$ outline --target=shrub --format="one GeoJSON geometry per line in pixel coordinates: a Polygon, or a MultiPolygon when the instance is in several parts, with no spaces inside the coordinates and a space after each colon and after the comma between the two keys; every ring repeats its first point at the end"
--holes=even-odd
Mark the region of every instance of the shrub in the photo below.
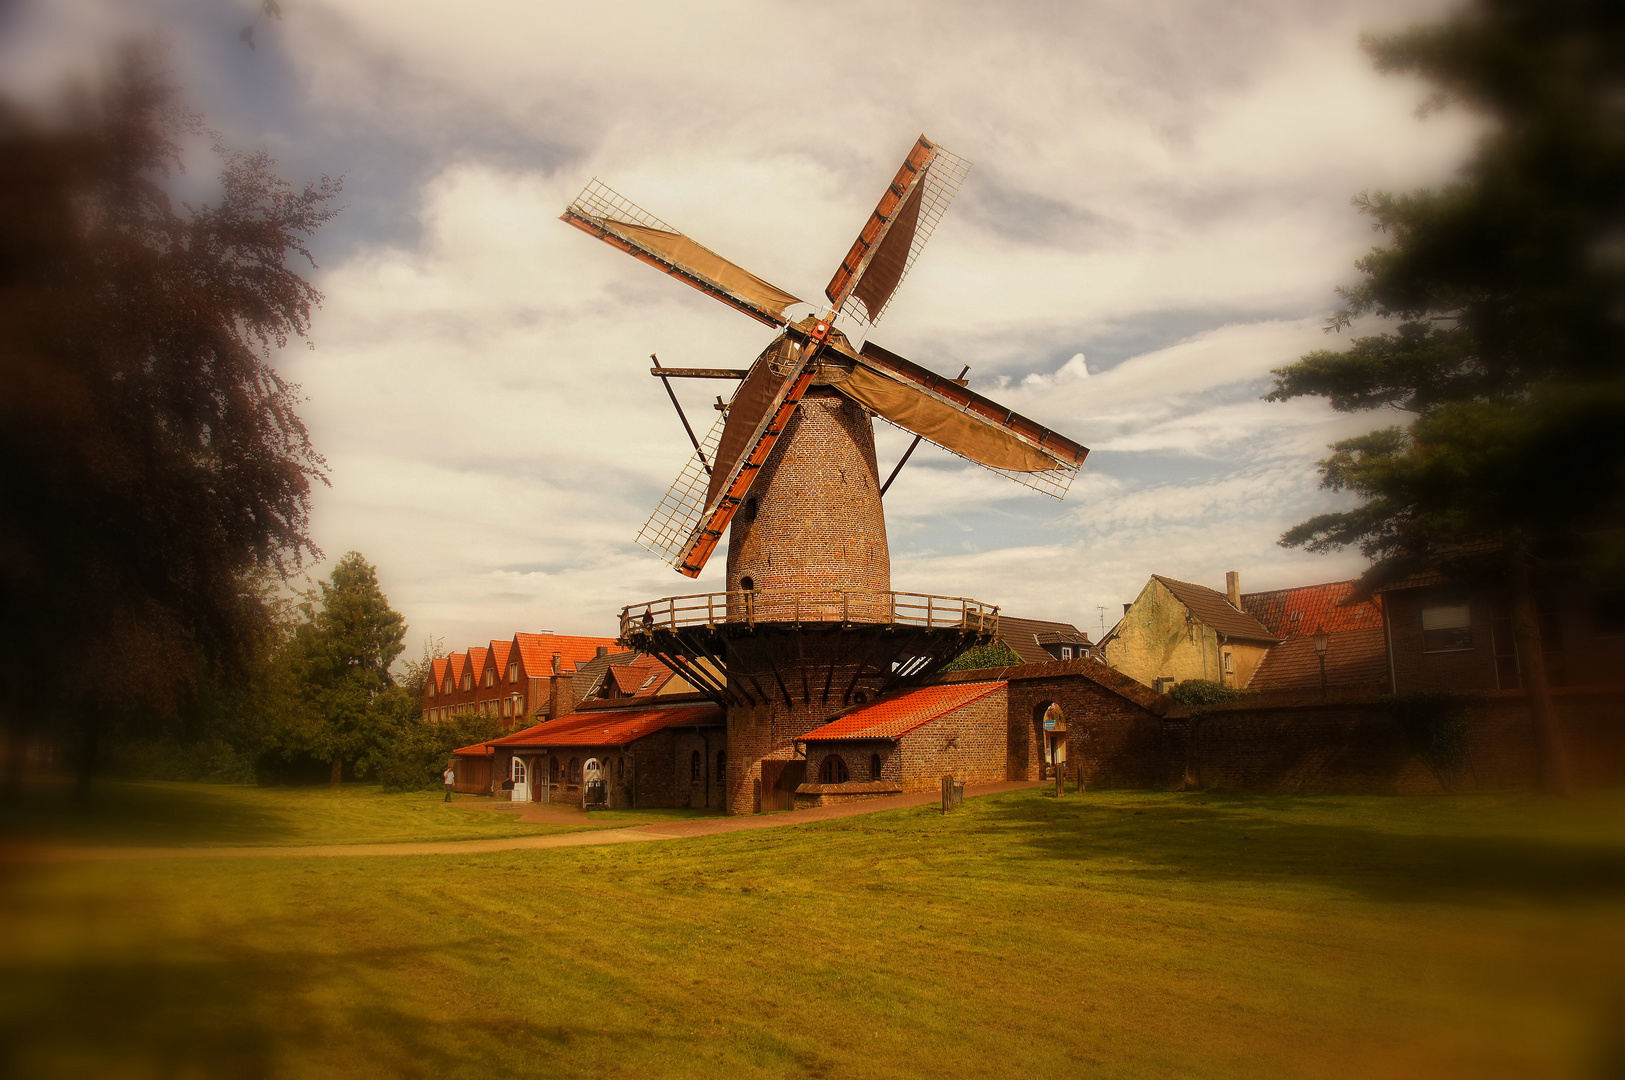
{"type": "Polygon", "coordinates": [[[1225,704],[1239,700],[1247,695],[1247,691],[1210,680],[1187,680],[1177,684],[1168,691],[1168,696],[1179,704],[1193,708],[1225,704]]]}

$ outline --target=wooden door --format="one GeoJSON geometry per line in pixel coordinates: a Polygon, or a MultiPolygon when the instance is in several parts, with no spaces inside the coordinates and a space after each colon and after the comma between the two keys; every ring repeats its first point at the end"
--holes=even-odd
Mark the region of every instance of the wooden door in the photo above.
{"type": "Polygon", "coordinates": [[[765,760],[761,761],[762,773],[762,791],[761,808],[762,812],[794,809],[794,790],[805,781],[806,761],[799,760],[765,760]]]}

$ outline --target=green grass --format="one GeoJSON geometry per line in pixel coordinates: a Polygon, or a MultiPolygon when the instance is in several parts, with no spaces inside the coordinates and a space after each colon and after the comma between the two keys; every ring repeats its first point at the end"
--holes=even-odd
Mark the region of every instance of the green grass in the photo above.
{"type": "Polygon", "coordinates": [[[1236,796],[1098,793],[1063,798],[1034,790],[972,801],[948,817],[926,808],[674,842],[441,857],[173,860],[10,867],[0,883],[0,1076],[95,1077],[688,1077],[1424,1077],[1620,1075],[1625,1052],[1625,796],[1610,793],[1562,803],[1510,795],[1425,798],[1236,796]]]}
{"type": "Polygon", "coordinates": [[[67,783],[40,783],[19,805],[0,805],[0,840],[158,846],[285,846],[463,840],[546,834],[595,827],[586,821],[580,826],[518,823],[509,814],[472,809],[491,800],[459,795],[445,804],[443,792],[387,793],[372,785],[349,785],[339,788],[277,788],[197,783],[97,781],[85,806],[73,803],[67,783]]]}

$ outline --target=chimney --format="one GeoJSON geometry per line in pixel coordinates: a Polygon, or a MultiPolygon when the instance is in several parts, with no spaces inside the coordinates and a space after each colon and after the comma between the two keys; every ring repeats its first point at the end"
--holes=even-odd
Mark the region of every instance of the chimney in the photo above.
{"type": "Polygon", "coordinates": [[[1230,604],[1238,610],[1241,610],[1241,596],[1238,571],[1229,571],[1226,575],[1227,594],[1230,604]]]}
{"type": "Polygon", "coordinates": [[[550,677],[549,700],[550,720],[555,720],[574,713],[575,699],[573,693],[573,672],[564,672],[562,668],[561,656],[554,653],[553,662],[554,674],[550,677]]]}
{"type": "Polygon", "coordinates": [[[607,646],[603,645],[599,645],[596,649],[596,658],[602,659],[607,656],[609,651],[607,646]]]}

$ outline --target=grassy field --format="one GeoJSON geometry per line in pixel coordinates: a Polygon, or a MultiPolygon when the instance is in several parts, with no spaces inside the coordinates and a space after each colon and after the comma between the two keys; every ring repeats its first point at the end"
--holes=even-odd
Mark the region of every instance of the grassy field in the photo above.
{"type": "Polygon", "coordinates": [[[1035,1077],[1616,1076],[1625,1068],[1625,797],[1611,794],[1558,803],[1511,795],[1414,799],[1093,793],[1063,798],[1034,790],[975,800],[946,818],[925,808],[686,841],[450,857],[186,860],[11,866],[0,885],[0,1076],[464,1077],[505,1076],[1035,1077]]]}
{"type": "Polygon", "coordinates": [[[372,785],[349,785],[339,788],[262,788],[250,786],[185,783],[104,781],[93,786],[87,805],[74,804],[68,783],[40,783],[20,805],[0,805],[0,839],[119,845],[191,846],[286,846],[482,839],[573,831],[594,825],[519,824],[510,814],[475,808],[490,805],[491,800],[459,795],[448,805],[442,792],[387,793],[372,785]]]}

